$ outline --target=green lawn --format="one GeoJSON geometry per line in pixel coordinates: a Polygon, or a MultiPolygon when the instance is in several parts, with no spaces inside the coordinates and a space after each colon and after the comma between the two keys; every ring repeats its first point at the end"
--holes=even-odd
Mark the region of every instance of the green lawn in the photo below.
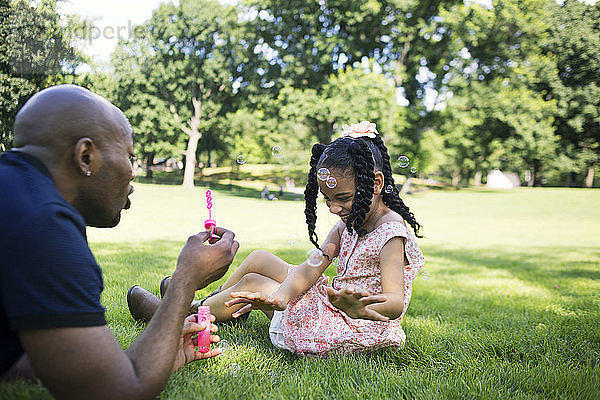
{"type": "MultiPolygon", "coordinates": [[[[600,399],[600,189],[522,189],[509,191],[464,190],[418,192],[405,200],[425,229],[420,244],[426,256],[430,279],[416,278],[411,304],[403,322],[407,337],[405,348],[399,351],[382,351],[368,356],[332,357],[325,360],[299,358],[273,348],[268,339],[268,320],[256,311],[245,325],[221,328],[220,335],[231,343],[230,350],[219,358],[190,365],[173,376],[162,396],[169,399],[228,398],[324,398],[347,399],[384,398],[573,398],[600,399]]],[[[111,329],[125,348],[144,327],[130,319],[124,294],[131,284],[140,284],[157,293],[159,280],[173,270],[179,249],[187,237],[201,229],[206,215],[204,189],[186,190],[179,187],[136,184],[132,209],[124,213],[121,225],[111,230],[88,229],[90,244],[104,272],[105,288],[103,299],[111,329]]],[[[310,247],[306,237],[302,201],[264,201],[243,196],[243,192],[214,191],[214,215],[218,223],[235,231],[241,246],[232,269],[254,248],[267,248],[291,262],[300,262],[310,247]]],[[[37,385],[0,384],[0,398],[48,398],[47,391],[37,385]]],[[[317,231],[322,239],[335,220],[321,204],[317,231]]],[[[218,285],[218,281],[199,293],[198,298],[218,285]]]]}

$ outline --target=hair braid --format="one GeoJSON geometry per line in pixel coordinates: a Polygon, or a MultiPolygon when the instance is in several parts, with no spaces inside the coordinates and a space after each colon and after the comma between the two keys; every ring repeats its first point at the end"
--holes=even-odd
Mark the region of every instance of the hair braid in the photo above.
{"type": "Polygon", "coordinates": [[[356,191],[351,211],[346,222],[347,229],[351,234],[354,227],[359,236],[366,234],[366,230],[362,228],[366,215],[369,211],[371,204],[374,191],[374,163],[371,150],[365,141],[361,140],[353,140],[348,147],[348,152],[352,159],[355,178],[356,191]]]}
{"type": "Polygon", "coordinates": [[[421,226],[416,220],[414,215],[399,196],[399,192],[395,185],[392,172],[388,151],[382,139],[378,136],[372,140],[379,150],[382,157],[382,172],[384,176],[384,189],[382,195],[382,199],[385,205],[402,216],[407,223],[412,227],[417,237],[422,237],[419,232],[421,228],[421,226]],[[388,194],[385,189],[391,185],[392,191],[388,194]]]}
{"type": "Polygon", "coordinates": [[[310,170],[308,174],[308,178],[304,193],[305,203],[305,212],[306,222],[308,227],[309,239],[317,248],[320,248],[318,242],[318,237],[315,231],[317,215],[316,214],[317,207],[316,206],[316,201],[319,189],[317,181],[316,168],[320,158],[326,146],[322,144],[315,144],[312,148],[312,154],[310,162],[310,170]]]}

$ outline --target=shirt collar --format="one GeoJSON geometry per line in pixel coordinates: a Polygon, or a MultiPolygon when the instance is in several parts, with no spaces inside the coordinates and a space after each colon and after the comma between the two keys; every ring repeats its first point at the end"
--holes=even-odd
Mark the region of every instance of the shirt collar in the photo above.
{"type": "Polygon", "coordinates": [[[35,157],[23,152],[19,151],[11,150],[1,155],[9,158],[14,157],[19,158],[24,161],[30,164],[39,171],[39,172],[53,180],[51,175],[49,171],[45,165],[41,161],[35,157]]]}

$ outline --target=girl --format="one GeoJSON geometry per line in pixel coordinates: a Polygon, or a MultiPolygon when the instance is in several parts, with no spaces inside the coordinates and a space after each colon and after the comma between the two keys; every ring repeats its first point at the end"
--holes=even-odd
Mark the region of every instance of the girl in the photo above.
{"type": "Polygon", "coordinates": [[[351,352],[366,352],[385,347],[402,347],[406,338],[400,323],[410,301],[413,280],[424,264],[424,259],[415,239],[420,227],[413,214],[403,203],[394,184],[388,152],[373,123],[365,121],[350,126],[344,125],[341,137],[327,145],[317,144],[313,146],[307,185],[305,191],[305,213],[310,241],[323,253],[315,260],[313,256],[298,266],[289,264],[268,252],[260,250],[251,253],[220,288],[201,301],[205,305],[209,305],[218,322],[246,316],[251,309],[261,309],[271,320],[269,331],[270,339],[275,346],[300,354],[324,355],[332,351],[351,352]],[[316,200],[319,191],[323,194],[330,212],[339,216],[341,221],[332,228],[321,248],[315,231],[316,217],[316,200]],[[329,279],[322,274],[334,258],[338,256],[337,274],[329,286],[329,279]]]}

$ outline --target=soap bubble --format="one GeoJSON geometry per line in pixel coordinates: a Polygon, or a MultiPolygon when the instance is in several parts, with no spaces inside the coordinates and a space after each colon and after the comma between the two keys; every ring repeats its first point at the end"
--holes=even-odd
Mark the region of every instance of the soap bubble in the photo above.
{"type": "Polygon", "coordinates": [[[398,166],[402,168],[406,168],[409,164],[409,159],[407,156],[403,155],[402,155],[398,158],[397,162],[398,166]]]}
{"type": "Polygon", "coordinates": [[[299,236],[296,234],[290,234],[288,237],[287,241],[289,246],[292,247],[294,247],[298,245],[300,240],[299,236]]]}
{"type": "Polygon", "coordinates": [[[232,376],[237,377],[238,373],[239,373],[240,367],[237,363],[232,363],[231,365],[230,363],[229,369],[232,376]]]}
{"type": "Polygon", "coordinates": [[[238,164],[242,165],[245,164],[246,160],[245,156],[243,155],[238,155],[236,160],[238,164]]]}
{"type": "Polygon", "coordinates": [[[306,263],[310,266],[314,267],[318,267],[321,265],[322,261],[323,254],[321,250],[315,248],[313,249],[312,249],[307,252],[307,256],[306,263]]]}
{"type": "Polygon", "coordinates": [[[428,280],[431,278],[431,275],[429,271],[424,271],[422,272],[421,273],[421,277],[422,279],[427,281],[428,280]]]}
{"type": "Polygon", "coordinates": [[[281,147],[277,145],[276,145],[272,147],[272,156],[278,159],[282,158],[283,154],[283,151],[281,147]]]}
{"type": "Polygon", "coordinates": [[[385,193],[387,193],[388,194],[393,192],[393,186],[391,185],[387,185],[385,189],[384,188],[385,193]]]}
{"type": "Polygon", "coordinates": [[[335,178],[333,177],[328,177],[326,181],[326,186],[331,189],[335,188],[337,186],[337,182],[335,178]]]}
{"type": "Polygon", "coordinates": [[[416,173],[417,171],[416,167],[411,167],[410,170],[411,173],[416,173]]]}
{"type": "Polygon", "coordinates": [[[279,382],[279,378],[278,374],[274,371],[270,371],[269,374],[270,377],[273,384],[278,384],[279,382]]]}
{"type": "Polygon", "coordinates": [[[320,168],[317,173],[318,180],[325,181],[330,177],[330,171],[326,168],[320,168]]]}
{"type": "Polygon", "coordinates": [[[223,353],[227,352],[229,350],[230,346],[229,342],[225,339],[221,339],[217,344],[217,347],[222,349],[223,353]]]}
{"type": "Polygon", "coordinates": [[[547,327],[545,324],[541,323],[540,323],[536,326],[536,330],[539,331],[544,331],[548,328],[547,327]]]}

